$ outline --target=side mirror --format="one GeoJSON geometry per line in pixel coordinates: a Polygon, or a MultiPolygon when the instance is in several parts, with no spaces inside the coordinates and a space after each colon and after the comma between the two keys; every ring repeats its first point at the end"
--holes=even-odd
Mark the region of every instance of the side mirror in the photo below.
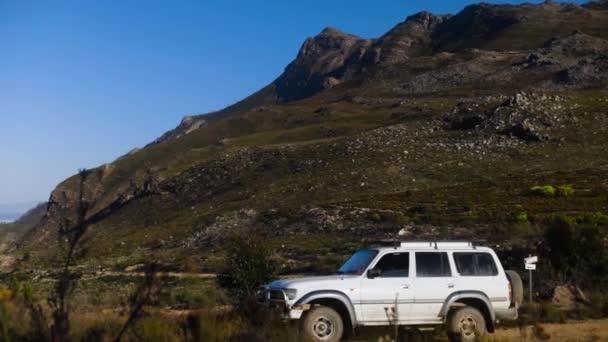
{"type": "Polygon", "coordinates": [[[380,276],[381,275],[381,271],[379,269],[373,268],[367,271],[367,276],[369,279],[373,279],[380,276]]]}

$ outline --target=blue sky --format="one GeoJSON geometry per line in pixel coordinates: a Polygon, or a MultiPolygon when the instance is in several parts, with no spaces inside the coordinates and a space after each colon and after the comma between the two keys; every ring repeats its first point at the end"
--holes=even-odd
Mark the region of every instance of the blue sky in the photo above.
{"type": "Polygon", "coordinates": [[[287,1],[283,0],[114,1],[12,1],[0,0],[0,205],[46,200],[56,184],[82,167],[92,167],[110,161],[136,147],[144,145],[176,125],[183,116],[219,109],[244,97],[272,81],[295,56],[303,40],[329,26],[366,37],[377,37],[411,14],[423,10],[439,13],[455,13],[472,1],[446,1],[380,0],[376,1],[340,0],[287,1]]]}

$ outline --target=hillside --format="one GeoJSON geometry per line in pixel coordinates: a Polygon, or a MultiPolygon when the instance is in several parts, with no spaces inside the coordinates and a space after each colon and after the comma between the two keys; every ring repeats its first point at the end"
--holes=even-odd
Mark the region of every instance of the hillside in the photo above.
{"type": "MultiPolygon", "coordinates": [[[[288,268],[301,269],[349,251],[350,247],[401,234],[405,236],[472,236],[526,243],[531,231],[512,231],[520,213],[534,221],[555,213],[589,214],[608,211],[608,153],[608,12],[601,3],[581,6],[548,2],[540,5],[473,5],[456,14],[439,16],[424,12],[410,16],[378,39],[365,39],[330,28],[305,41],[295,59],[274,82],[242,101],[219,112],[185,118],[180,125],[145,147],[91,171],[84,184],[85,200],[91,204],[87,263],[116,267],[156,260],[180,269],[187,258],[201,260],[206,268],[213,269],[219,260],[216,251],[224,237],[247,228],[267,237],[288,268]],[[530,186],[543,184],[572,185],[575,195],[542,199],[527,194],[530,186]]],[[[61,183],[51,194],[46,215],[23,239],[17,255],[31,254],[30,265],[46,265],[56,254],[56,233],[75,221],[79,184],[77,175],[61,183]]]]}
{"type": "Polygon", "coordinates": [[[0,224],[0,270],[12,264],[14,260],[14,256],[8,255],[8,252],[14,249],[17,242],[26,234],[36,227],[40,222],[46,212],[46,203],[41,203],[29,210],[14,222],[6,224],[0,224]]]}

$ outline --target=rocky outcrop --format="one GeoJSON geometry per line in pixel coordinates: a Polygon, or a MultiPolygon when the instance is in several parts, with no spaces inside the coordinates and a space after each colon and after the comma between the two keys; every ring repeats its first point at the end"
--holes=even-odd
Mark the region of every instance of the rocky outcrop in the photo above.
{"type": "Polygon", "coordinates": [[[162,142],[177,139],[190,133],[198,129],[207,125],[207,121],[205,116],[187,116],[182,119],[180,124],[174,129],[165,133],[151,144],[156,144],[162,142]]]}
{"type": "Polygon", "coordinates": [[[545,70],[553,73],[553,82],[558,85],[563,85],[579,87],[597,87],[605,84],[608,79],[608,40],[603,39],[585,34],[579,31],[576,31],[571,34],[561,37],[553,38],[547,41],[542,48],[530,53],[522,64],[526,69],[541,70],[545,70]]]}
{"type": "Polygon", "coordinates": [[[345,33],[333,28],[326,28],[318,35],[305,41],[300,50],[295,60],[287,66],[283,74],[274,82],[279,100],[283,102],[287,102],[302,99],[334,86],[342,81],[350,79],[355,72],[369,46],[372,44],[372,40],[365,39],[345,33]]]}
{"type": "Polygon", "coordinates": [[[455,130],[472,130],[480,133],[501,134],[531,142],[545,140],[550,138],[550,131],[555,127],[567,124],[571,119],[571,113],[575,108],[567,104],[566,98],[535,93],[529,94],[522,92],[509,97],[493,107],[489,110],[481,110],[477,109],[486,107],[489,103],[473,103],[461,102],[445,117],[448,127],[455,130]]]}
{"type": "Polygon", "coordinates": [[[579,287],[571,285],[561,285],[555,287],[553,293],[552,302],[557,306],[563,309],[569,310],[586,305],[590,303],[587,297],[583,291],[579,287]]]}
{"type": "Polygon", "coordinates": [[[409,17],[379,39],[364,39],[360,37],[344,33],[334,28],[326,28],[318,35],[305,41],[296,58],[285,70],[285,71],[274,83],[276,87],[279,100],[283,102],[293,101],[309,97],[317,93],[354,78],[367,68],[379,65],[392,65],[406,62],[412,57],[428,52],[431,41],[431,35],[435,28],[450,16],[437,16],[425,11],[409,17]]]}
{"type": "Polygon", "coordinates": [[[435,15],[428,12],[420,12],[420,13],[410,16],[402,23],[398,25],[376,41],[370,49],[366,53],[363,60],[367,65],[384,64],[395,64],[407,62],[411,57],[420,55],[428,52],[428,48],[431,43],[431,35],[434,31],[436,27],[450,17],[449,15],[435,15]]]}

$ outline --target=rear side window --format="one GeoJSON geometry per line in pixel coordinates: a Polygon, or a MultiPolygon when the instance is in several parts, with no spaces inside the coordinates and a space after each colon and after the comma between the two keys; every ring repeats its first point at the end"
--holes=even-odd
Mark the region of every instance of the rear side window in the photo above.
{"type": "Polygon", "coordinates": [[[447,253],[443,252],[417,252],[416,255],[416,277],[451,277],[451,272],[447,253]]]}
{"type": "Polygon", "coordinates": [[[462,253],[458,252],[453,254],[456,267],[460,275],[465,276],[494,276],[498,274],[498,271],[493,257],[488,253],[462,253]]]}
{"type": "Polygon", "coordinates": [[[409,277],[409,253],[392,253],[383,256],[374,268],[380,270],[380,277],[409,277]]]}

